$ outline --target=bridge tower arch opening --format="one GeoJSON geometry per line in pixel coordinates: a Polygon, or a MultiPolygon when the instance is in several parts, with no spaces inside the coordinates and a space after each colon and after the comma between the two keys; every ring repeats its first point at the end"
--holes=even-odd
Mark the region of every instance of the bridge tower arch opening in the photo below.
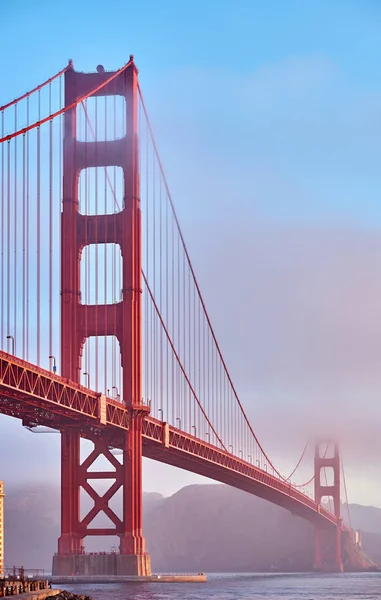
{"type": "MultiPolygon", "coordinates": [[[[63,159],[63,197],[61,221],[61,348],[62,376],[80,384],[82,350],[86,339],[95,336],[116,336],[120,346],[123,396],[120,400],[129,410],[129,427],[118,440],[108,439],[103,429],[80,426],[61,427],[61,534],[53,564],[53,575],[149,575],[151,570],[142,530],[142,422],[149,409],[142,403],[141,304],[142,291],[141,274],[141,225],[138,154],[138,83],[137,70],[132,59],[127,67],[102,88],[95,92],[93,96],[122,96],[125,101],[125,130],[122,137],[111,140],[77,139],[77,112],[76,101],[104,83],[115,74],[101,70],[96,73],[78,73],[71,65],[65,74],[65,107],[73,106],[65,112],[63,159]],[[104,305],[84,304],[81,299],[81,256],[84,248],[93,244],[115,244],[119,246],[122,258],[122,288],[119,302],[104,305]],[[118,166],[123,170],[123,203],[118,212],[101,214],[84,214],[79,211],[79,183],[81,170],[101,167],[118,166]],[[95,496],[95,511],[103,511],[110,517],[115,527],[91,531],[89,515],[80,521],[80,490],[95,473],[88,470],[92,462],[103,455],[114,465],[112,490],[123,489],[123,508],[120,520],[108,505],[112,495],[95,496]],[[118,535],[120,542],[118,552],[104,557],[84,553],[83,538],[94,534],[106,536],[118,535]],[[94,445],[93,451],[85,461],[80,460],[80,437],[90,438],[94,445]],[[122,449],[123,460],[119,461],[110,454],[110,447],[116,446],[122,449]]],[[[105,473],[99,472],[96,476],[105,479],[105,473]]]]}
{"type": "Polygon", "coordinates": [[[315,488],[315,501],[320,505],[323,499],[332,498],[333,502],[334,514],[336,518],[336,527],[326,528],[320,526],[316,526],[315,533],[315,570],[319,571],[342,572],[343,566],[341,548],[342,520],[340,506],[340,461],[339,446],[337,442],[332,443],[319,440],[315,444],[314,470],[315,476],[314,480],[315,488]],[[324,469],[330,470],[328,480],[324,475],[324,469]]]}

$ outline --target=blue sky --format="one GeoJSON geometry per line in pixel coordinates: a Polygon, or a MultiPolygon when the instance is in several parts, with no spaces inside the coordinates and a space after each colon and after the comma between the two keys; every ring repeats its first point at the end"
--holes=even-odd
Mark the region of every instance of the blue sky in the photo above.
{"type": "MultiPolygon", "coordinates": [[[[266,392],[266,400],[256,398],[252,414],[261,438],[284,461],[287,472],[304,442],[305,426],[318,402],[328,409],[336,406],[336,419],[349,412],[343,435],[351,461],[350,479],[355,500],[381,505],[381,487],[356,470],[359,460],[349,441],[357,418],[356,401],[360,396],[370,420],[381,419],[378,408],[379,387],[381,279],[378,259],[380,222],[381,80],[379,73],[381,50],[381,4],[376,0],[251,0],[141,1],[112,0],[105,2],[3,0],[1,17],[1,104],[21,94],[61,69],[71,57],[77,70],[94,70],[99,62],[109,70],[118,69],[133,53],[170,185],[206,300],[236,384],[251,411],[252,392],[266,392]],[[301,416],[294,429],[295,444],[287,457],[268,432],[271,411],[279,407],[279,389],[284,393],[286,412],[301,416]],[[238,280],[226,287],[228,278],[238,280]],[[239,289],[238,297],[229,289],[239,289]]],[[[166,493],[192,480],[188,475],[162,477],[161,467],[147,468],[147,487],[166,493]]],[[[31,445],[31,434],[17,433],[17,444],[31,445]]],[[[357,438],[364,440],[370,437],[367,421],[357,438]]],[[[369,446],[360,459],[367,462],[376,449],[369,446]]],[[[45,436],[35,443],[36,452],[44,453],[45,436]]],[[[50,462],[46,472],[56,472],[57,462],[50,462]]]]}
{"type": "Polygon", "coordinates": [[[272,1],[264,3],[258,1],[240,0],[233,5],[230,1],[181,3],[165,0],[159,4],[153,0],[138,2],[110,1],[107,6],[99,0],[94,0],[91,5],[70,0],[64,3],[53,3],[48,0],[37,0],[33,7],[25,0],[4,3],[3,10],[4,36],[1,41],[8,50],[7,67],[17,66],[19,72],[22,62],[27,71],[33,64],[36,74],[55,68],[57,62],[70,56],[85,69],[91,68],[97,54],[101,54],[103,62],[117,65],[133,50],[147,76],[150,71],[159,73],[177,66],[225,68],[228,73],[234,71],[245,73],[269,63],[279,62],[288,56],[325,55],[331,57],[351,78],[373,88],[379,48],[380,6],[373,0],[339,0],[335,2],[311,0],[272,1]]]}
{"type": "MultiPolygon", "coordinates": [[[[381,22],[380,8],[375,0],[306,1],[300,0],[261,2],[251,0],[179,3],[174,1],[111,2],[106,5],[98,0],[89,3],[15,0],[4,4],[2,17],[4,28],[1,43],[5,59],[2,66],[3,98],[9,99],[54,73],[71,58],[79,70],[92,70],[100,61],[109,69],[115,69],[128,60],[129,53],[134,53],[141,73],[141,80],[155,124],[159,126],[167,107],[182,121],[185,115],[199,129],[206,123],[206,139],[212,147],[218,135],[220,153],[232,151],[239,155],[243,167],[252,168],[252,157],[261,157],[262,170],[271,169],[296,197],[292,206],[283,207],[280,201],[264,203],[260,210],[276,218],[323,218],[327,214],[336,219],[359,219],[373,226],[375,214],[379,215],[376,187],[381,183],[376,168],[380,137],[372,134],[379,121],[380,82],[376,75],[379,67],[381,22]],[[352,169],[351,185],[344,185],[347,170],[352,169]],[[220,135],[228,123],[226,135],[220,135]],[[361,138],[353,140],[361,129],[361,138]],[[367,143],[367,153],[360,146],[367,143]]],[[[159,135],[164,150],[165,136],[159,135]]],[[[193,143],[205,146],[204,139],[193,143]]]]}

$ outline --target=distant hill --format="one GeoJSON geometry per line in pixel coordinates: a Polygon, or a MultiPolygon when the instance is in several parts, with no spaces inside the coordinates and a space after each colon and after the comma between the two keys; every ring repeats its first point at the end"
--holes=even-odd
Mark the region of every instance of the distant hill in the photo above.
{"type": "Polygon", "coordinates": [[[370,506],[364,506],[356,504],[350,504],[350,512],[352,524],[355,528],[360,530],[364,532],[370,532],[374,533],[381,534],[381,510],[378,508],[370,506]]]}
{"type": "Polygon", "coordinates": [[[197,571],[201,570],[212,572],[262,571],[270,568],[279,569],[289,568],[308,569],[313,560],[313,528],[305,521],[293,516],[288,512],[263,500],[230,487],[219,485],[195,485],[184,488],[166,500],[147,514],[145,522],[145,529],[153,566],[161,572],[171,568],[176,571],[197,571]]]}
{"type": "MultiPolygon", "coordinates": [[[[153,566],[156,571],[193,571],[224,572],[276,570],[308,570],[312,567],[314,550],[313,527],[307,522],[276,506],[256,497],[223,485],[193,485],[182,489],[168,499],[158,494],[144,494],[144,531],[153,566]]],[[[52,556],[56,550],[60,527],[60,493],[56,486],[46,484],[7,488],[5,502],[5,561],[7,566],[23,564],[27,568],[44,568],[50,571],[52,556]]],[[[363,547],[373,560],[381,563],[381,509],[351,504],[352,525],[363,532],[363,547]]],[[[117,543],[117,538],[103,539],[91,538],[85,542],[88,550],[107,550],[117,543]]]]}

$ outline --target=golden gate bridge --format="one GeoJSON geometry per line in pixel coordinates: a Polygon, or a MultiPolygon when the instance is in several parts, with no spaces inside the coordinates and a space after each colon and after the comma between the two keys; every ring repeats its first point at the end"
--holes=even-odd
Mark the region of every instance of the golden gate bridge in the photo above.
{"type": "Polygon", "coordinates": [[[267,499],[312,522],[316,530],[315,569],[342,571],[341,538],[352,530],[341,518],[340,495],[342,467],[337,443],[316,442],[313,476],[299,486],[291,481],[306,454],[307,443],[291,475],[285,476],[276,468],[258,440],[233,383],[207,311],[173,203],[138,80],[138,72],[132,55],[128,63],[116,72],[106,72],[100,64],[94,73],[75,72],[73,63],[31,91],[0,107],[0,229],[1,233],[0,324],[0,413],[20,419],[27,428],[42,425],[58,430],[61,436],[61,533],[52,573],[59,576],[87,573],[117,575],[149,575],[152,569],[145,546],[142,518],[142,456],[196,473],[267,499]],[[113,562],[94,563],[94,556],[85,551],[83,540],[87,536],[119,535],[120,545],[113,562]],[[93,501],[93,508],[81,519],[80,490],[84,490],[93,501]],[[80,438],[91,440],[93,449],[82,461],[80,438]],[[122,497],[122,515],[117,515],[110,502],[118,492],[122,497]],[[110,485],[102,496],[90,483],[102,480],[110,485]],[[96,517],[103,512],[110,526],[96,526],[96,517]],[[106,458],[108,470],[94,467],[100,456],[106,458]],[[329,468],[334,473],[331,481],[326,478],[329,468]],[[322,502],[328,496],[334,503],[322,502]]]}

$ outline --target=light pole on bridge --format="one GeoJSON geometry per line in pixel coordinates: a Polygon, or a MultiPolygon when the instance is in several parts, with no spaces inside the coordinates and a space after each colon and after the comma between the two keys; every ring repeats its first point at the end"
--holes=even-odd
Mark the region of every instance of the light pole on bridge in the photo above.
{"type": "Polygon", "coordinates": [[[15,339],[13,335],[8,335],[7,334],[6,339],[11,340],[12,340],[12,354],[15,355],[15,339]]]}
{"type": "Polygon", "coordinates": [[[192,425],[192,429],[194,429],[194,436],[197,437],[197,433],[196,426],[194,425],[192,425]]]}
{"type": "Polygon", "coordinates": [[[87,376],[88,389],[90,389],[90,374],[88,372],[84,372],[83,375],[86,376],[87,376]]]}
{"type": "Polygon", "coordinates": [[[53,360],[53,365],[52,369],[53,373],[56,373],[57,368],[56,365],[56,360],[55,356],[51,355],[49,357],[50,360],[53,360]]]}
{"type": "Polygon", "coordinates": [[[181,429],[181,417],[177,417],[176,419],[176,423],[178,420],[179,424],[179,429],[181,429]]]}
{"type": "Polygon", "coordinates": [[[161,413],[161,422],[163,422],[163,410],[162,408],[158,408],[158,413],[161,413]]]}

